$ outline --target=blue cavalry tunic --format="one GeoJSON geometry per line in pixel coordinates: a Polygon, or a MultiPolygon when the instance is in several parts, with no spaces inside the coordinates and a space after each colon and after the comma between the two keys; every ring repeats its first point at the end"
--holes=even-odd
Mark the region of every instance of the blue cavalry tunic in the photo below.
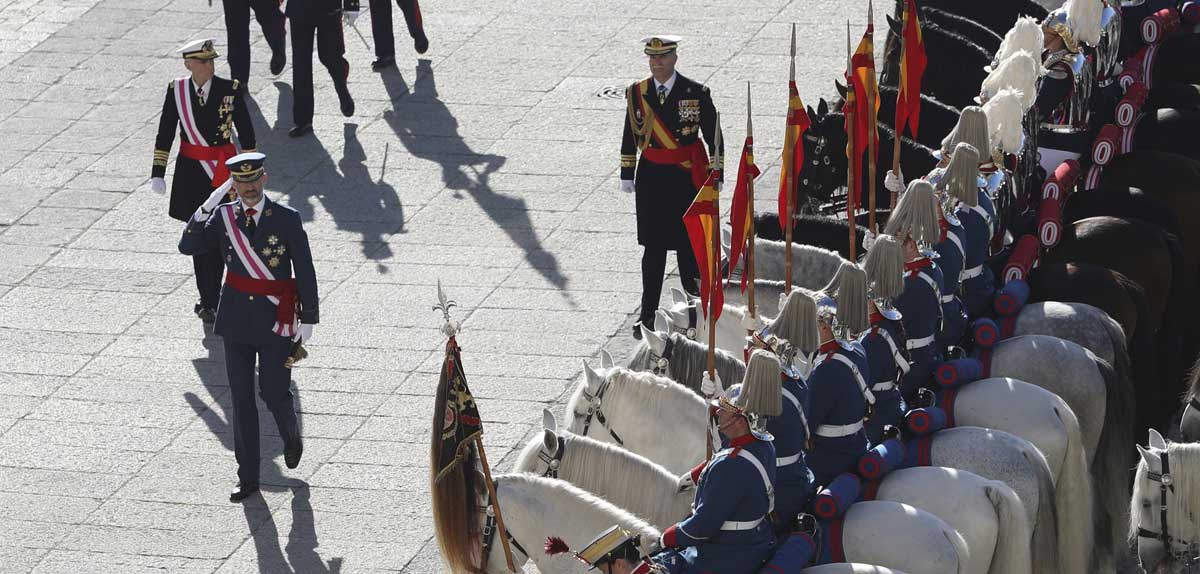
{"type": "Polygon", "coordinates": [[[930,259],[922,257],[905,264],[905,285],[903,293],[895,300],[894,305],[903,314],[902,321],[908,338],[906,342],[911,368],[902,380],[901,393],[907,401],[912,401],[918,389],[929,384],[937,364],[941,362],[941,354],[937,349],[935,340],[939,327],[941,305],[940,300],[941,271],[930,259]]]}
{"type": "Polygon", "coordinates": [[[936,340],[939,351],[949,346],[960,344],[966,332],[968,323],[965,305],[959,296],[960,288],[960,276],[965,264],[967,239],[965,229],[960,222],[942,219],[939,223],[942,230],[940,242],[933,247],[939,256],[937,264],[942,273],[942,281],[940,285],[942,316],[942,324],[936,340]]]}
{"type": "Polygon", "coordinates": [[[897,324],[878,313],[873,313],[870,318],[871,328],[860,337],[859,341],[864,349],[869,366],[867,380],[876,399],[874,416],[865,423],[868,440],[873,446],[881,441],[883,427],[887,425],[898,426],[902,424],[906,408],[900,392],[900,377],[911,368],[902,351],[907,339],[901,335],[897,324]]]}
{"type": "Polygon", "coordinates": [[[972,319],[989,315],[995,288],[994,277],[990,269],[984,264],[989,251],[995,217],[995,208],[987,192],[980,188],[978,205],[972,208],[960,203],[955,212],[966,231],[966,257],[965,266],[961,274],[965,302],[968,314],[972,319]]]}
{"type": "Polygon", "coordinates": [[[813,368],[808,380],[809,398],[808,422],[813,436],[813,447],[806,458],[816,485],[826,485],[839,474],[853,468],[869,446],[862,420],[867,411],[866,358],[861,351],[836,340],[825,343],[818,349],[813,368]]]}
{"type": "Polygon", "coordinates": [[[258,411],[255,398],[255,364],[257,359],[259,394],[272,414],[285,443],[300,440],[290,385],[291,370],[283,366],[290,353],[294,325],[280,325],[278,307],[268,296],[245,293],[229,284],[239,278],[254,285],[256,275],[268,273],[277,281],[295,280],[292,297],[271,297],[283,303],[291,299],[298,307],[298,318],[301,323],[316,324],[319,320],[317,282],[309,245],[299,214],[289,207],[272,202],[264,196],[256,207],[260,214],[255,229],[251,233],[241,202],[220,205],[207,220],[191,217],[179,243],[179,251],[188,256],[216,251],[223,256],[228,273],[219,300],[213,332],[223,337],[227,373],[233,409],[234,443],[239,479],[245,484],[258,482],[260,460],[258,411]]]}
{"type": "Polygon", "coordinates": [[[777,528],[781,531],[790,527],[794,519],[807,505],[811,497],[813,488],[813,475],[808,466],[804,449],[809,439],[809,429],[803,408],[808,402],[808,388],[803,381],[790,378],[784,375],[782,389],[783,398],[781,415],[768,419],[766,428],[774,437],[773,445],[776,451],[776,495],[775,512],[778,518],[777,528]]]}
{"type": "Polygon", "coordinates": [[[776,475],[776,452],[771,442],[758,439],[753,434],[730,440],[729,446],[714,455],[710,462],[693,470],[696,487],[692,516],[664,530],[662,538],[664,548],[685,547],[675,555],[682,560],[668,560],[672,574],[740,574],[756,572],[772,555],[776,541],[769,517],[773,504],[776,475]]]}

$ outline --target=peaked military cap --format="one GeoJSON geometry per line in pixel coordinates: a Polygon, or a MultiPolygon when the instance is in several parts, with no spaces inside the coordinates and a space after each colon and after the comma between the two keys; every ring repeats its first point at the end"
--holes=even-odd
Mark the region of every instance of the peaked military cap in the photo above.
{"type": "Polygon", "coordinates": [[[678,45],[682,38],[675,35],[656,35],[643,38],[642,42],[645,44],[644,53],[647,55],[664,55],[672,53],[677,49],[678,45]]]}
{"type": "Polygon", "coordinates": [[[184,59],[211,60],[216,58],[220,55],[215,49],[213,39],[198,39],[185,44],[178,49],[178,51],[184,59]]]}
{"type": "Polygon", "coordinates": [[[225,161],[226,165],[235,181],[242,182],[252,182],[257,180],[263,176],[264,170],[265,155],[258,152],[247,152],[235,156],[225,161]]]}

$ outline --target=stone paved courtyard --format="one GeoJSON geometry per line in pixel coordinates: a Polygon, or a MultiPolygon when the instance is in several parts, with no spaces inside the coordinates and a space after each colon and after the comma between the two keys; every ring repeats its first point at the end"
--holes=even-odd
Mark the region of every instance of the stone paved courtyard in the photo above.
{"type": "Polygon", "coordinates": [[[396,11],[399,70],[371,73],[369,11],[346,36],[357,115],[343,119],[326,73],[317,65],[315,136],[291,141],[291,74],[268,78],[268,50],[255,23],[251,110],[270,174],[268,194],[302,213],[317,261],[322,310],[308,359],[294,373],[307,449],[299,469],[286,470],[273,423],[264,422],[263,494],[238,505],[225,500],[235,478],[228,390],[220,342],[190,313],[196,294],[189,260],[175,251],[182,225],[166,216],[166,198],[148,191],[153,141],[166,83],[185,72],[173,49],[185,40],[211,35],[225,52],[221,3],[198,0],[0,0],[0,550],[0,573],[343,573],[440,571],[428,505],[428,435],[442,346],[434,285],[440,279],[457,302],[465,367],[483,413],[489,458],[500,470],[510,466],[515,448],[540,427],[542,407],[558,408],[582,368],[603,346],[624,357],[641,286],[631,197],[616,190],[623,101],[596,95],[647,75],[638,40],[649,33],[682,33],[680,72],[713,87],[734,167],[745,129],[745,81],[752,82],[758,160],[765,170],[758,207],[772,210],[785,112],[789,23],[800,25],[799,84],[806,104],[829,95],[845,63],[845,21],[861,34],[866,0],[491,0],[427,0],[422,4],[432,48],[417,58],[396,11]]]}

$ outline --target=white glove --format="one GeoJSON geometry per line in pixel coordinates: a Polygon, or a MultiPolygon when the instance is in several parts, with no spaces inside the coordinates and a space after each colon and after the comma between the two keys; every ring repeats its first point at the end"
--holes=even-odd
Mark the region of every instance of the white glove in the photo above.
{"type": "Polygon", "coordinates": [[[905,185],[902,171],[898,174],[892,170],[888,170],[885,179],[884,186],[888,191],[899,194],[905,192],[905,185]]]}
{"type": "Polygon", "coordinates": [[[864,251],[870,251],[876,239],[875,233],[872,230],[868,229],[864,232],[862,244],[864,251]]]}
{"type": "Polygon", "coordinates": [[[625,193],[632,193],[635,191],[634,180],[620,180],[620,190],[625,193]]]}
{"type": "Polygon", "coordinates": [[[701,392],[705,397],[718,398],[724,395],[724,391],[719,374],[715,374],[715,381],[709,378],[709,374],[706,370],[702,375],[701,392]]]}
{"type": "Polygon", "coordinates": [[[166,191],[166,186],[164,178],[152,178],[151,183],[151,189],[154,193],[159,194],[164,194],[166,191]]]}
{"type": "Polygon", "coordinates": [[[232,179],[228,179],[226,183],[215,189],[205,201],[198,209],[195,216],[198,220],[206,221],[216,207],[225,202],[228,194],[232,186],[232,179]]]}
{"type": "Polygon", "coordinates": [[[748,311],[743,317],[741,323],[742,328],[747,331],[758,331],[764,324],[760,316],[751,316],[748,311]]]}
{"type": "Polygon", "coordinates": [[[296,335],[295,339],[301,343],[306,343],[310,341],[313,335],[313,324],[301,323],[296,335]]]}
{"type": "Polygon", "coordinates": [[[677,481],[677,492],[683,492],[695,487],[695,483],[692,478],[691,472],[689,471],[680,476],[677,481]]]}
{"type": "Polygon", "coordinates": [[[360,15],[360,11],[345,11],[344,16],[346,23],[350,26],[354,26],[355,22],[360,15]]]}

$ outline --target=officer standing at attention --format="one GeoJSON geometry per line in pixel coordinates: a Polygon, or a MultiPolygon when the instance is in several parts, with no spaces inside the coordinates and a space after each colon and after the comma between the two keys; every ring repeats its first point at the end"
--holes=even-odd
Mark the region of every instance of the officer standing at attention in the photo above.
{"type": "Polygon", "coordinates": [[[279,7],[278,0],[222,0],[223,4],[231,75],[233,79],[239,81],[244,89],[247,85],[251,59],[250,42],[250,11],[253,10],[268,45],[271,49],[270,72],[272,76],[278,76],[283,70],[286,64],[286,33],[285,18],[279,7]]]}
{"type": "MultiPolygon", "coordinates": [[[[210,194],[230,177],[224,161],[238,153],[231,139],[235,127],[243,151],[255,151],[255,136],[253,126],[244,104],[238,80],[228,80],[215,76],[215,59],[218,55],[210,38],[189,42],[178,50],[190,75],[172,80],[168,85],[156,137],[151,177],[151,189],[160,195],[166,191],[165,173],[176,130],[180,133],[180,150],[176,162],[168,215],[180,221],[187,221],[210,194]]],[[[192,310],[206,323],[212,323],[215,317],[224,266],[220,253],[194,254],[193,263],[199,299],[192,310]]]]}
{"type": "Polygon", "coordinates": [[[633,326],[633,337],[641,339],[640,325],[652,327],[661,294],[667,251],[675,250],[683,289],[695,297],[699,294],[699,271],[682,218],[708,176],[708,155],[715,151],[716,111],[708,88],[676,72],[678,36],[650,36],[643,40],[652,76],[628,87],[626,91],[627,105],[621,151],[621,190],[635,193],[638,243],[645,248],[641,264],[643,287],[639,322],[633,326]]]}
{"type": "Polygon", "coordinates": [[[294,127],[289,130],[289,137],[300,137],[311,132],[314,112],[314,94],[312,58],[314,38],[319,59],[330,75],[339,99],[341,113],[346,117],[351,117],[355,110],[355,104],[348,89],[349,63],[344,57],[345,43],[342,24],[343,14],[348,24],[353,25],[359,14],[359,0],[289,0],[285,14],[291,22],[292,31],[293,77],[294,102],[293,107],[294,127]]]}
{"type": "Polygon", "coordinates": [[[183,233],[178,250],[190,255],[216,252],[223,255],[228,271],[217,311],[214,332],[223,337],[226,368],[232,397],[235,456],[238,463],[238,486],[230,493],[230,502],[242,501],[259,489],[259,426],[254,384],[256,361],[259,375],[259,394],[271,412],[283,440],[286,467],[296,468],[304,451],[290,388],[290,370],[285,364],[292,352],[293,340],[298,343],[308,341],[319,318],[317,284],[309,243],[297,211],[271,201],[262,193],[267,179],[263,165],[265,155],[246,152],[227,161],[238,200],[224,204],[225,192],[219,188],[195,211],[183,233]]]}
{"type": "MultiPolygon", "coordinates": [[[[371,15],[372,34],[375,44],[376,59],[372,64],[372,70],[379,71],[395,65],[395,43],[393,31],[391,0],[369,0],[371,15]]],[[[424,31],[423,21],[418,0],[396,0],[405,18],[409,34],[414,41],[414,48],[418,54],[425,54],[430,46],[424,31]]]]}

